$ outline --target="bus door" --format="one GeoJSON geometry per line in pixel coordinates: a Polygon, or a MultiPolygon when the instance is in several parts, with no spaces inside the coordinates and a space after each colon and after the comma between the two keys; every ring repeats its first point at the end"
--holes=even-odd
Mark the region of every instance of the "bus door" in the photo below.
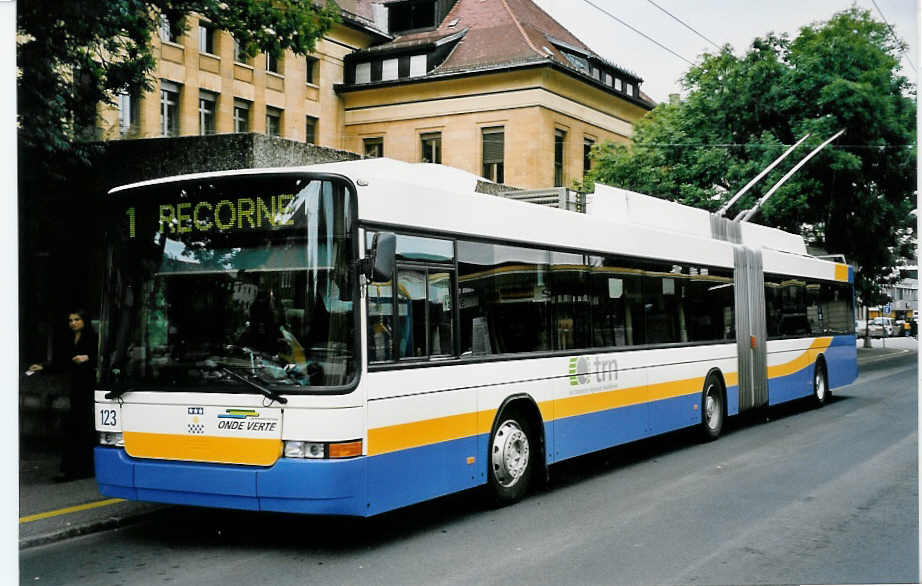
{"type": "Polygon", "coordinates": [[[735,307],[736,336],[738,352],[738,371],[739,411],[767,405],[768,400],[766,344],[767,330],[765,319],[765,307],[764,284],[761,250],[738,246],[734,249],[735,307]]]}

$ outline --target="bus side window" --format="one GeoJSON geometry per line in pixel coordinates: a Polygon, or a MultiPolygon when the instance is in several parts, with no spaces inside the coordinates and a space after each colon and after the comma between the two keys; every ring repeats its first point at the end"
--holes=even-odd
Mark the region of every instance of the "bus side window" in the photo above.
{"type": "Polygon", "coordinates": [[[625,266],[626,262],[622,259],[590,256],[588,261],[591,267],[590,294],[592,333],[592,345],[597,348],[615,346],[635,345],[637,339],[642,339],[642,314],[638,311],[642,308],[640,292],[640,277],[625,266]]]}
{"type": "Polygon", "coordinates": [[[393,327],[394,323],[393,314],[392,281],[384,283],[371,282],[367,288],[368,300],[368,362],[378,362],[392,360],[393,337],[393,327]]]}

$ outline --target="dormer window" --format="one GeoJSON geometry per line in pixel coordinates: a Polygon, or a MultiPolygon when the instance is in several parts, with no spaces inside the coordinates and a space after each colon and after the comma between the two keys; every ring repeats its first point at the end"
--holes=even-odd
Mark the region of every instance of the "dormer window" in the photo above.
{"type": "Polygon", "coordinates": [[[398,58],[390,58],[382,60],[382,72],[381,81],[395,80],[398,79],[399,74],[398,65],[398,58]]]}
{"type": "Polygon", "coordinates": [[[588,60],[584,57],[574,54],[567,52],[563,52],[563,54],[566,58],[572,67],[584,72],[589,72],[589,67],[588,60]]]}
{"type": "Polygon", "coordinates": [[[409,77],[416,77],[425,76],[427,72],[427,55],[414,55],[410,57],[410,68],[409,77]]]}
{"type": "Polygon", "coordinates": [[[435,0],[410,0],[406,2],[393,3],[388,6],[388,26],[390,33],[394,34],[411,30],[434,28],[439,24],[436,19],[437,13],[435,0]]]}
{"type": "Polygon", "coordinates": [[[360,84],[387,81],[395,81],[399,79],[421,77],[427,74],[427,54],[419,55],[404,55],[360,62],[354,63],[354,84],[360,84]]]}
{"type": "Polygon", "coordinates": [[[371,80],[371,63],[367,62],[357,63],[355,66],[355,83],[369,83],[371,80]]]}

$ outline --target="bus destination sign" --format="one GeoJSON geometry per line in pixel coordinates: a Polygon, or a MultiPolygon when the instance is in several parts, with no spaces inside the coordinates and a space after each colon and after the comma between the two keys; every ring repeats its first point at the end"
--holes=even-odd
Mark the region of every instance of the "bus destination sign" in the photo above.
{"type": "Polygon", "coordinates": [[[125,210],[129,227],[129,238],[135,238],[137,221],[148,223],[156,222],[155,232],[163,234],[182,234],[194,232],[212,233],[217,232],[221,233],[275,228],[294,225],[295,207],[291,206],[295,195],[289,194],[267,196],[245,197],[215,201],[183,201],[158,204],[152,207],[145,207],[140,218],[134,205],[125,210]]]}

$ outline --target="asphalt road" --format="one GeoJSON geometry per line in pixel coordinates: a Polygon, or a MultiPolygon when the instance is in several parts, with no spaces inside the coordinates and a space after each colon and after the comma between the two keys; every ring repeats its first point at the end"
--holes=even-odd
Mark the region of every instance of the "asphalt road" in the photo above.
{"type": "Polygon", "coordinates": [[[699,443],[688,432],[636,443],[553,467],[550,486],[512,507],[485,509],[475,492],[457,495],[368,520],[332,519],[173,507],[151,522],[23,551],[20,556],[21,584],[396,584],[622,584],[917,583],[919,579],[917,380],[916,353],[863,366],[858,382],[835,393],[831,402],[818,411],[803,403],[772,410],[768,417],[732,420],[717,443],[699,443]]]}

